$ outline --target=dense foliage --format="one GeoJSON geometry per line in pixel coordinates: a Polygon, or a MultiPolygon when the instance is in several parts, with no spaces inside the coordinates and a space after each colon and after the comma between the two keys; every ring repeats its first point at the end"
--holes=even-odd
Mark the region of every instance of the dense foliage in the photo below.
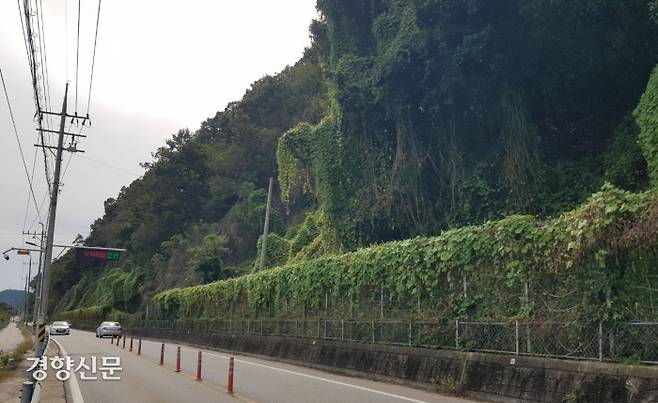
{"type": "MultiPolygon", "coordinates": [[[[329,249],[352,248],[372,242],[435,233],[447,227],[475,223],[516,213],[550,216],[577,206],[603,183],[605,150],[614,139],[614,129],[635,106],[651,70],[658,60],[658,30],[649,13],[655,5],[645,0],[614,2],[597,0],[569,1],[515,0],[506,2],[449,0],[406,1],[396,0],[318,0],[324,20],[313,27],[322,65],[330,84],[331,115],[317,126],[301,124],[279,139],[279,175],[283,198],[290,198],[294,185],[311,189],[333,232],[329,249]]],[[[620,169],[610,168],[616,182],[637,189],[643,178],[619,178],[620,169]]],[[[642,160],[638,148],[629,148],[626,161],[642,160]]],[[[630,132],[623,140],[632,144],[638,132],[630,132]]],[[[630,174],[643,174],[642,167],[630,174]]]]}
{"type": "Polygon", "coordinates": [[[649,172],[652,183],[654,186],[658,185],[658,66],[651,77],[648,86],[647,90],[642,97],[640,103],[635,111],[635,115],[637,122],[640,127],[639,143],[641,144],[644,155],[648,164],[649,172]]]}
{"type": "MultiPolygon", "coordinates": [[[[105,214],[93,224],[86,244],[128,248],[128,253],[117,263],[104,264],[76,260],[72,252],[57,260],[52,278],[53,286],[51,308],[56,305],[58,310],[101,305],[132,312],[137,309],[157,291],[175,286],[196,284],[237,275],[251,270],[265,211],[267,178],[276,175],[275,150],[278,136],[301,121],[318,122],[325,109],[325,88],[319,66],[307,57],[275,76],[267,76],[255,82],[240,101],[229,104],[226,109],[205,121],[197,131],[181,130],[153,154],[154,160],[143,165],[146,170],[144,176],[121,190],[117,198],[105,201],[105,214]]],[[[276,203],[270,226],[274,232],[282,230],[285,216],[276,203]]]]}
{"type": "Polygon", "coordinates": [[[530,216],[511,216],[499,221],[449,230],[436,237],[419,238],[376,245],[350,253],[319,258],[206,285],[166,291],[154,297],[166,316],[176,318],[289,315],[316,314],[323,312],[326,296],[331,293],[332,303],[335,314],[345,314],[349,303],[372,297],[382,286],[390,302],[416,301],[419,297],[432,302],[428,315],[436,319],[436,310],[451,318],[468,316],[494,319],[527,317],[620,319],[652,317],[654,307],[644,303],[646,296],[636,290],[655,270],[645,249],[656,247],[655,241],[635,236],[647,216],[658,214],[658,197],[654,192],[634,194],[606,185],[583,205],[554,219],[543,221],[530,216]],[[522,293],[526,281],[531,291],[527,299],[522,293]],[[464,296],[463,280],[468,284],[469,292],[464,296]]]}
{"type": "Polygon", "coordinates": [[[234,315],[315,314],[331,290],[336,311],[371,300],[379,287],[386,290],[386,298],[399,306],[415,301],[433,315],[491,317],[549,316],[558,311],[574,317],[622,318],[650,316],[640,301],[650,298],[652,269],[658,213],[654,191],[658,175],[658,72],[646,83],[658,59],[658,8],[655,0],[604,1],[532,0],[317,0],[321,17],[309,27],[313,42],[302,60],[275,76],[258,80],[243,98],[204,122],[198,131],[181,130],[144,165],[147,173],[105,204],[105,215],[94,223],[87,244],[127,247],[129,253],[116,265],[76,261],[71,253],[59,259],[53,278],[57,310],[83,309],[70,315],[92,315],[84,307],[104,307],[97,314],[140,311],[156,292],[178,286],[155,297],[167,315],[204,317],[234,315]],[[268,177],[278,178],[266,251],[267,270],[257,272],[268,177]],[[532,293],[522,293],[526,282],[532,293]]]}

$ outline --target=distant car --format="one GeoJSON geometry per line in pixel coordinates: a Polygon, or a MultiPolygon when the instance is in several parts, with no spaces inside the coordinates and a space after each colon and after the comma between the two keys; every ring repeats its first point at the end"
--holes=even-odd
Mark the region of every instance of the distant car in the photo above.
{"type": "Polygon", "coordinates": [[[69,335],[70,333],[70,324],[64,321],[56,321],[51,324],[50,327],[49,331],[50,335],[69,335]]]}
{"type": "Polygon", "coordinates": [[[105,321],[98,326],[96,330],[96,337],[101,338],[107,336],[122,336],[122,328],[119,322],[115,322],[105,321]]]}

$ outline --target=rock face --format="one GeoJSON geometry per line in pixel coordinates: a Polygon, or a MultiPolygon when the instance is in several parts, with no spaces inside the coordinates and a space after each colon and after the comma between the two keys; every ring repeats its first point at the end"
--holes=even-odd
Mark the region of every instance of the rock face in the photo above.
{"type": "Polygon", "coordinates": [[[279,360],[356,376],[407,384],[447,394],[458,394],[490,401],[511,402],[652,402],[658,400],[658,368],[521,356],[488,354],[364,344],[269,336],[194,333],[170,329],[135,329],[135,335],[183,342],[223,350],[275,358],[279,360]]]}

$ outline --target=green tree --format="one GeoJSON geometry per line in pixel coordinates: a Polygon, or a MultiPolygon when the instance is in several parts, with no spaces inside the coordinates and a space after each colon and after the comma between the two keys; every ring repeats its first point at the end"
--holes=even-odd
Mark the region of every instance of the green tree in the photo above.
{"type": "Polygon", "coordinates": [[[214,234],[210,234],[204,237],[200,245],[190,248],[189,251],[191,257],[189,263],[192,268],[201,275],[203,283],[208,283],[225,277],[224,268],[224,261],[230,250],[226,247],[227,241],[227,237],[214,234]]]}

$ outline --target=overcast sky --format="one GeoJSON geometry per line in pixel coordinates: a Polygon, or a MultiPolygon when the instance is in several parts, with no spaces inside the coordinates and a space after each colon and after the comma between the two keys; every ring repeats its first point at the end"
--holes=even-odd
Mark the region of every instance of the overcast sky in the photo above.
{"type": "MultiPolygon", "coordinates": [[[[78,233],[88,236],[90,224],[103,213],[103,200],[116,196],[122,186],[127,185],[143,173],[138,163],[150,160],[150,154],[180,128],[197,129],[202,121],[224,108],[228,102],[239,99],[252,82],[267,74],[274,74],[298,60],[309,43],[308,26],[317,15],[314,0],[248,0],[232,1],[210,0],[171,1],[139,0],[105,0],[102,5],[90,109],[93,126],[83,131],[89,137],[82,140],[79,147],[87,152],[72,157],[65,175],[57,213],[56,242],[69,244],[78,233]]],[[[17,1],[0,1],[0,67],[3,72],[28,168],[32,170],[36,138],[33,94],[17,1]]],[[[4,96],[0,93],[0,244],[2,250],[23,245],[22,229],[37,230],[39,218],[32,202],[26,216],[28,185],[4,96]]],[[[68,112],[75,111],[77,0],[42,0],[51,106],[56,111],[61,110],[65,82],[70,81],[68,112]]],[[[86,112],[92,49],[98,0],[82,0],[78,81],[78,113],[86,112]]],[[[27,273],[27,259],[11,253],[11,261],[0,260],[0,289],[24,287],[22,277],[27,273]]],[[[46,193],[43,155],[37,154],[34,178],[36,196],[40,204],[46,193]]],[[[47,205],[46,201],[40,209],[44,223],[47,205]]]]}

